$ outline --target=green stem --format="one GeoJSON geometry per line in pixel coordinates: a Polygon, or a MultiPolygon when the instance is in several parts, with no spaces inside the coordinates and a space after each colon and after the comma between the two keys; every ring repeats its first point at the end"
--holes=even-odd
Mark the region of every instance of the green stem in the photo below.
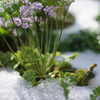
{"type": "Polygon", "coordinates": [[[34,23],[36,35],[37,40],[37,44],[39,52],[41,53],[39,42],[38,34],[36,25],[35,18],[35,14],[34,16],[34,23]]]}
{"type": "Polygon", "coordinates": [[[54,52],[53,56],[50,60],[49,64],[46,68],[47,68],[46,71],[48,71],[49,70],[49,72],[52,67],[53,63],[50,62],[53,62],[58,48],[60,41],[62,33],[64,23],[65,17],[66,16],[64,16],[61,29],[60,35],[58,41],[58,43],[54,52]],[[49,68],[48,67],[49,65],[49,68]]]}
{"type": "Polygon", "coordinates": [[[10,46],[1,32],[0,32],[3,38],[10,50],[20,63],[23,64],[20,60],[15,54],[11,47],[10,46]]]}
{"type": "MultiPolygon", "coordinates": [[[[25,54],[26,58],[28,56],[24,48],[24,46],[21,39],[20,38],[18,33],[17,28],[16,29],[18,36],[18,37],[23,48],[23,50],[25,54]]],[[[32,60],[29,56],[28,59],[29,57],[29,62],[34,66],[33,64],[32,64],[32,60]]],[[[15,27],[17,26],[15,24],[13,18],[11,15],[12,19],[13,22],[15,27]]],[[[39,69],[37,65],[37,68],[37,69],[35,67],[34,68],[35,70],[39,70],[38,69],[39,69]]],[[[20,13],[19,15],[22,22],[22,19],[20,15],[20,13]]],[[[26,29],[25,32],[27,35],[26,29]]],[[[17,12],[19,13],[19,11],[17,12]]],[[[36,63],[37,64],[37,60],[36,63]]],[[[31,49],[32,51],[32,48],[31,49]]],[[[37,71],[37,72],[38,72],[39,71],[37,71]]]]}
{"type": "MultiPolygon", "coordinates": [[[[45,49],[45,53],[46,55],[48,48],[47,50],[48,40],[48,22],[46,22],[46,40],[45,49]]],[[[47,19],[47,16],[46,17],[47,19]]]]}
{"type": "Polygon", "coordinates": [[[56,17],[56,33],[55,42],[54,46],[53,51],[54,52],[56,48],[58,35],[58,12],[57,10],[56,17]]]}
{"type": "Polygon", "coordinates": [[[24,46],[20,37],[18,33],[18,31],[13,19],[13,16],[11,14],[11,18],[15,27],[18,37],[19,40],[22,46],[24,51],[25,51],[24,48],[24,46]]]}
{"type": "Polygon", "coordinates": [[[50,35],[49,38],[50,36],[49,40],[48,49],[49,52],[51,40],[52,31],[53,19],[51,17],[51,22],[50,31],[50,35]]]}
{"type": "Polygon", "coordinates": [[[42,49],[43,43],[43,31],[40,32],[42,32],[41,35],[41,54],[42,52],[42,51],[43,47],[42,49]]]}

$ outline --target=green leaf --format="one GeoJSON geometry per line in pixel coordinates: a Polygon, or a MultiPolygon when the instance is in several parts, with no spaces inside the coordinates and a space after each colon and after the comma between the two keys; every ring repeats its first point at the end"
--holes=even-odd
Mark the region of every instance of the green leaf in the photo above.
{"type": "Polygon", "coordinates": [[[62,55],[64,61],[67,62],[68,62],[75,59],[78,55],[78,53],[76,53],[72,55],[62,55]]]}
{"type": "Polygon", "coordinates": [[[31,85],[36,85],[37,83],[34,70],[27,70],[29,71],[25,71],[22,77],[31,85]]]}
{"type": "Polygon", "coordinates": [[[11,53],[9,52],[6,53],[0,52],[0,60],[1,62],[4,66],[8,64],[7,63],[13,60],[13,57],[11,53]]]}
{"type": "Polygon", "coordinates": [[[30,47],[26,47],[24,48],[25,52],[22,50],[18,50],[17,53],[15,53],[18,58],[23,62],[25,63],[29,63],[31,59],[32,64],[37,60],[43,59],[44,56],[39,53],[38,49],[33,50],[32,51],[30,47]]]}
{"type": "Polygon", "coordinates": [[[78,70],[76,70],[74,74],[75,77],[79,79],[83,78],[84,74],[85,76],[86,70],[80,69],[78,70]]]}
{"type": "Polygon", "coordinates": [[[64,62],[68,62],[75,59],[78,55],[78,53],[76,53],[72,55],[62,55],[59,53],[57,53],[57,56],[59,56],[63,57],[64,62]]]}
{"type": "Polygon", "coordinates": [[[64,74],[62,73],[64,72],[60,72],[59,75],[60,81],[62,86],[64,90],[64,95],[65,93],[66,100],[68,100],[68,95],[69,91],[68,86],[76,85],[77,81],[78,81],[71,73],[67,72],[64,74]]]}
{"type": "Polygon", "coordinates": [[[0,27],[0,33],[5,35],[9,35],[7,31],[4,29],[0,27]]]}
{"type": "Polygon", "coordinates": [[[96,100],[97,97],[100,96],[100,86],[96,87],[93,91],[93,94],[90,94],[91,100],[96,100]]]}

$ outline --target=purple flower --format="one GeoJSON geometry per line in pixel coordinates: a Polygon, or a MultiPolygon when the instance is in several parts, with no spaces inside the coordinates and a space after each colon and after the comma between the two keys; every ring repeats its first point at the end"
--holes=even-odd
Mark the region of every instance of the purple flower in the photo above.
{"type": "Polygon", "coordinates": [[[6,2],[6,8],[11,8],[12,4],[11,2],[6,2]]]}
{"type": "Polygon", "coordinates": [[[26,7],[25,6],[21,6],[20,9],[20,13],[22,13],[26,11],[26,7]]]}
{"type": "Polygon", "coordinates": [[[23,16],[26,16],[30,14],[27,12],[23,12],[23,16]]]}
{"type": "Polygon", "coordinates": [[[14,17],[13,19],[15,24],[18,26],[20,26],[22,23],[20,18],[18,17],[14,17]]]}
{"type": "Polygon", "coordinates": [[[12,22],[8,21],[6,22],[5,23],[5,27],[11,26],[10,25],[10,23],[12,22]]]}
{"type": "Polygon", "coordinates": [[[26,3],[30,0],[20,0],[24,3],[26,3]]]}
{"type": "Polygon", "coordinates": [[[26,7],[29,7],[31,3],[32,2],[26,2],[26,7]]]}
{"type": "Polygon", "coordinates": [[[46,21],[48,21],[48,18],[46,18],[46,21]]]}
{"type": "Polygon", "coordinates": [[[0,12],[4,13],[2,12],[4,12],[4,8],[2,7],[0,7],[0,12]]]}
{"type": "Polygon", "coordinates": [[[0,18],[0,28],[2,26],[5,20],[5,18],[1,17],[0,18]]]}
{"type": "Polygon", "coordinates": [[[28,23],[23,23],[22,26],[22,28],[27,29],[29,27],[28,23]]]}
{"type": "Polygon", "coordinates": [[[0,17],[0,19],[3,23],[5,20],[5,18],[4,17],[0,17]]]}
{"type": "Polygon", "coordinates": [[[55,10],[60,8],[58,7],[60,6],[58,6],[54,7],[55,10]]]}
{"type": "Polygon", "coordinates": [[[33,7],[32,5],[33,9],[40,10],[44,7],[43,6],[42,3],[35,1],[37,2],[33,3],[33,7]]]}
{"type": "Polygon", "coordinates": [[[0,19],[0,28],[3,24],[3,23],[0,19]]]}
{"type": "Polygon", "coordinates": [[[52,9],[51,9],[48,14],[49,15],[52,17],[55,15],[55,11],[54,13],[52,9]]]}
{"type": "Polygon", "coordinates": [[[35,13],[32,7],[29,7],[28,10],[27,10],[30,15],[33,15],[35,13]]]}
{"type": "Polygon", "coordinates": [[[27,22],[28,20],[26,17],[22,17],[22,20],[23,22],[27,22]]]}
{"type": "Polygon", "coordinates": [[[46,15],[48,12],[48,16],[49,14],[52,18],[55,14],[54,10],[56,10],[60,7],[56,6],[57,7],[51,6],[45,6],[47,7],[43,9],[46,15]]]}
{"type": "Polygon", "coordinates": [[[32,15],[30,18],[30,23],[33,23],[34,21],[34,17],[32,15]]]}
{"type": "Polygon", "coordinates": [[[48,12],[51,8],[51,6],[49,7],[50,6],[45,6],[47,7],[43,9],[46,15],[48,12]]]}

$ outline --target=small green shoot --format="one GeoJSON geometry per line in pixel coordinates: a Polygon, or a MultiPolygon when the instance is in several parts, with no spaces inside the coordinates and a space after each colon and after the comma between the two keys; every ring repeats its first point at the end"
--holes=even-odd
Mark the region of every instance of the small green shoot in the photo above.
{"type": "MultiPolygon", "coordinates": [[[[90,94],[91,100],[96,100],[98,96],[100,97],[100,90],[100,86],[96,87],[93,91],[93,94],[90,94]]],[[[100,98],[99,98],[98,100],[100,100],[100,98]]]]}
{"type": "Polygon", "coordinates": [[[69,91],[68,86],[72,86],[77,84],[78,81],[76,77],[73,76],[75,75],[70,74],[72,73],[66,72],[64,75],[63,72],[60,72],[59,75],[60,80],[62,87],[63,87],[66,100],[68,100],[68,95],[69,91]]]}

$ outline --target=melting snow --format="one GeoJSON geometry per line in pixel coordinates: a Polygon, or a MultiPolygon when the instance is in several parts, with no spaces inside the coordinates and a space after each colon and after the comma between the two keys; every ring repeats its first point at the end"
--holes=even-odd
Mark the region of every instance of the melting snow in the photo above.
{"type": "MultiPolygon", "coordinates": [[[[22,79],[19,75],[19,73],[11,69],[7,68],[5,69],[0,69],[0,100],[66,100],[64,94],[63,89],[58,81],[59,80],[54,80],[48,79],[43,81],[37,86],[31,87],[31,86],[27,84],[27,82],[22,79]]],[[[96,63],[98,67],[94,68],[93,73],[95,74],[95,78],[91,79],[89,82],[89,86],[85,86],[81,87],[82,86],[77,86],[69,87],[70,91],[68,97],[69,99],[67,100],[90,100],[90,94],[91,94],[93,89],[99,85],[100,85],[100,60],[100,54],[95,53],[89,50],[88,51],[82,52],[78,52],[78,57],[74,60],[70,61],[71,65],[72,63],[73,68],[82,69],[88,69],[92,63],[96,63]]],[[[70,55],[68,54],[74,54],[74,52],[67,52],[62,54],[70,55]]],[[[62,59],[58,58],[56,59],[60,60],[62,59]]],[[[99,100],[100,100],[100,98],[98,99],[99,100]]]]}
{"type": "MultiPolygon", "coordinates": [[[[98,30],[100,27],[100,25],[98,21],[96,21],[96,17],[97,17],[100,11],[99,12],[100,8],[100,0],[75,0],[75,2],[74,2],[70,5],[68,13],[69,11],[75,18],[75,23],[69,27],[68,28],[64,28],[62,34],[61,41],[62,43],[67,36],[68,35],[72,33],[79,33],[80,30],[89,29],[92,31],[98,30]]],[[[60,30],[58,32],[60,35],[60,30]]],[[[56,31],[53,32],[56,33],[56,31]]]]}

